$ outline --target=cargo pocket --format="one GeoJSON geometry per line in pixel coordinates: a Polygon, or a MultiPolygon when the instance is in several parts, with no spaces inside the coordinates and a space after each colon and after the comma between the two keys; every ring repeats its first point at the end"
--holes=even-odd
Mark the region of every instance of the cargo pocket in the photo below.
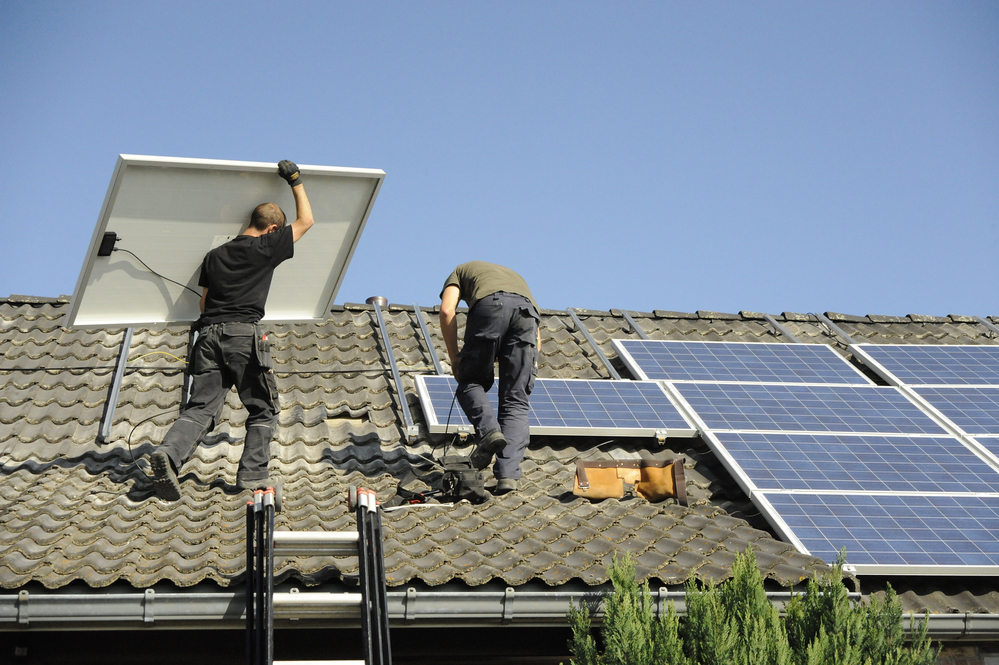
{"type": "Polygon", "coordinates": [[[267,338],[267,334],[257,334],[254,336],[255,342],[254,350],[255,358],[259,366],[272,372],[274,367],[271,352],[271,344],[267,338]]]}
{"type": "Polygon", "coordinates": [[[461,383],[476,383],[482,385],[487,392],[493,383],[493,366],[495,358],[495,351],[491,352],[491,345],[495,344],[490,340],[476,339],[472,344],[466,344],[460,353],[459,376],[455,378],[461,383]]]}
{"type": "Polygon", "coordinates": [[[271,344],[266,335],[258,331],[254,336],[254,356],[257,363],[264,371],[264,377],[273,402],[277,404],[278,393],[274,371],[274,364],[271,352],[271,344]]]}

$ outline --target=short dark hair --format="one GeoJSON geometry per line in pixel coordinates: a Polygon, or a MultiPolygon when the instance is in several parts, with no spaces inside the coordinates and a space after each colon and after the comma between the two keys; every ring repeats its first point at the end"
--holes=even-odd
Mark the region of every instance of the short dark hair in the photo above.
{"type": "Polygon", "coordinates": [[[253,211],[251,215],[250,225],[260,231],[265,231],[270,225],[276,224],[279,229],[284,227],[286,223],[286,218],[285,214],[280,207],[273,203],[268,202],[258,205],[253,211]]]}

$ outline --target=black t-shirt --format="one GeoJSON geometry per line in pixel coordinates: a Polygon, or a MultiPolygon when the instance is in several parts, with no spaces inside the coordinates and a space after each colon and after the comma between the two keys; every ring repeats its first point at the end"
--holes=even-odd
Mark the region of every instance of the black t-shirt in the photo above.
{"type": "Polygon", "coordinates": [[[204,312],[198,321],[202,325],[225,322],[258,322],[264,315],[266,301],[275,267],[294,255],[294,239],[291,225],[286,225],[281,230],[258,237],[241,235],[209,252],[204,259],[198,285],[209,288],[204,312]]]}

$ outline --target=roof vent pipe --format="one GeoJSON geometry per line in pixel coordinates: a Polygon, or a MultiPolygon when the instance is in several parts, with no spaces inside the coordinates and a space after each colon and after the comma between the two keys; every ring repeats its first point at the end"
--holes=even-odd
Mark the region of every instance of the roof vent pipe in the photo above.
{"type": "Polygon", "coordinates": [[[373,296],[366,299],[365,302],[367,304],[377,304],[381,307],[387,307],[388,301],[385,297],[379,296],[373,296]]]}

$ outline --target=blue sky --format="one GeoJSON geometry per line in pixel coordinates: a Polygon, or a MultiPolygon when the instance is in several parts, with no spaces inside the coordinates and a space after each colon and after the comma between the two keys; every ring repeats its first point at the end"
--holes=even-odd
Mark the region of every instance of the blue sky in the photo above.
{"type": "Polygon", "coordinates": [[[382,168],[388,176],[335,302],[357,302],[379,294],[394,302],[434,305],[445,276],[461,261],[480,259],[506,264],[524,274],[542,307],[792,312],[999,315],[994,275],[999,245],[999,4],[992,2],[681,3],[455,2],[399,3],[37,2],[0,2],[0,153],[6,174],[0,181],[0,216],[6,248],[0,267],[0,294],[53,296],[72,293],[119,153],[382,168]]]}

